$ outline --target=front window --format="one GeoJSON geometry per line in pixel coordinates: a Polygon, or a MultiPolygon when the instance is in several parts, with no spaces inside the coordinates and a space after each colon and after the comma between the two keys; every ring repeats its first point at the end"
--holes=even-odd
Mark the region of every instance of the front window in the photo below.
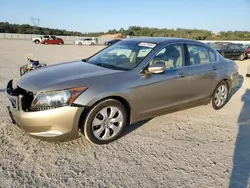
{"type": "Polygon", "coordinates": [[[156,45],[157,44],[151,43],[132,41],[124,41],[120,43],[117,43],[107,48],[95,55],[89,59],[88,58],[88,63],[94,64],[98,66],[102,66],[108,68],[120,70],[130,70],[134,68],[142,62],[145,58],[152,50],[156,45]]]}
{"type": "Polygon", "coordinates": [[[169,69],[176,68],[184,66],[183,48],[182,45],[177,44],[175,45],[169,45],[162,49],[161,51],[157,53],[155,57],[151,60],[150,65],[159,63],[163,63],[165,65],[166,69],[169,69]]]}

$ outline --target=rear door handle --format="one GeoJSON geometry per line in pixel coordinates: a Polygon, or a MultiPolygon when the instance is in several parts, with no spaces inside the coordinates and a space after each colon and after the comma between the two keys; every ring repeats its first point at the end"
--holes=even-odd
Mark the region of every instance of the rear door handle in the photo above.
{"type": "Polygon", "coordinates": [[[183,72],[179,72],[181,73],[178,73],[178,77],[180,78],[184,77],[188,75],[188,73],[183,72]]]}

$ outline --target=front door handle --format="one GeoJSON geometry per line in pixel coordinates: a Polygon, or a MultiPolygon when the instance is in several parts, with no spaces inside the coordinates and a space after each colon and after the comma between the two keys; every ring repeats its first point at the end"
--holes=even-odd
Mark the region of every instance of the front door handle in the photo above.
{"type": "Polygon", "coordinates": [[[219,68],[217,66],[213,66],[213,70],[217,70],[219,68]]]}

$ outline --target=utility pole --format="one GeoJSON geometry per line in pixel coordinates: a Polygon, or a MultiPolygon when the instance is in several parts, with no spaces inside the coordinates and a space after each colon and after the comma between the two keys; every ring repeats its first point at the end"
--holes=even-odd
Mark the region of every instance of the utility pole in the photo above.
{"type": "Polygon", "coordinates": [[[36,30],[37,32],[37,27],[39,27],[40,23],[40,18],[36,18],[32,16],[31,17],[31,21],[33,28],[33,32],[34,34],[36,30]]]}

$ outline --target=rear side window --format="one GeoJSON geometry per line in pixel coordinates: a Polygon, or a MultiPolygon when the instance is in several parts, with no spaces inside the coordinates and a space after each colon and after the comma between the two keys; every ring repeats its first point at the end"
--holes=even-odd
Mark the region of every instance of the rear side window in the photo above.
{"type": "Polygon", "coordinates": [[[238,45],[234,45],[234,48],[237,50],[241,50],[242,48],[242,47],[238,45]]]}
{"type": "Polygon", "coordinates": [[[205,46],[194,45],[190,45],[188,44],[187,46],[189,54],[189,59],[190,65],[194,65],[205,64],[213,62],[217,61],[216,60],[216,56],[214,52],[208,48],[204,47],[205,46]]]}

